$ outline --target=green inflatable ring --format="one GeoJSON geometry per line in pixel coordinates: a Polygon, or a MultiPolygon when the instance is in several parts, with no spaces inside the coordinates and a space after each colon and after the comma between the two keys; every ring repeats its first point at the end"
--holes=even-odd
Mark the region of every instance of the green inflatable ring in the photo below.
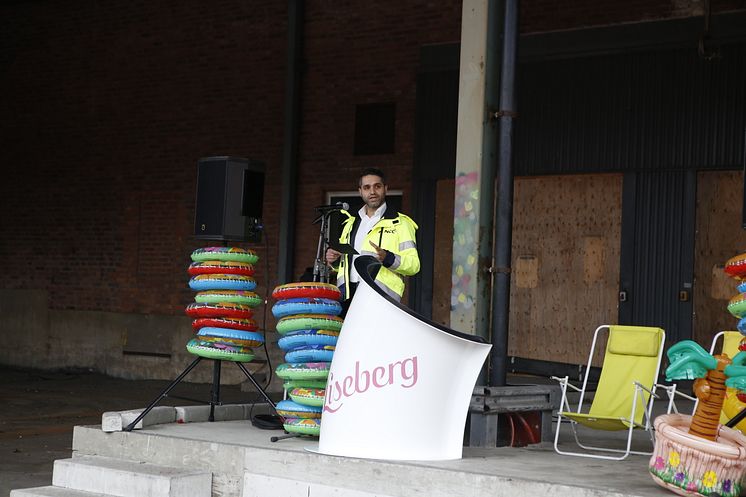
{"type": "Polygon", "coordinates": [[[746,293],[741,293],[731,298],[727,307],[728,311],[734,316],[740,319],[741,318],[746,317],[746,293]]]}
{"type": "Polygon", "coordinates": [[[292,389],[289,393],[290,398],[295,402],[302,405],[317,407],[323,407],[325,396],[325,389],[299,388],[301,387],[292,389]]]}
{"type": "Polygon", "coordinates": [[[311,436],[320,436],[320,430],[321,422],[319,419],[297,418],[286,418],[283,424],[284,429],[289,433],[293,433],[311,436]]]}
{"type": "Polygon", "coordinates": [[[186,348],[189,353],[208,359],[224,360],[236,362],[251,362],[254,358],[254,354],[252,349],[244,347],[222,343],[209,342],[198,338],[194,338],[187,343],[186,348]]]}
{"type": "Polygon", "coordinates": [[[283,334],[301,330],[320,329],[335,331],[340,331],[343,323],[343,319],[337,316],[318,314],[298,314],[284,317],[279,320],[276,327],[278,333],[283,334]]]}
{"type": "Polygon", "coordinates": [[[326,362],[317,362],[313,363],[284,363],[279,365],[276,370],[277,376],[284,380],[325,380],[329,375],[330,363],[326,362]]]}
{"type": "Polygon", "coordinates": [[[227,302],[240,304],[254,307],[262,303],[262,298],[257,294],[251,291],[245,290],[207,290],[198,292],[195,296],[195,301],[199,303],[216,303],[227,302]]]}
{"type": "Polygon", "coordinates": [[[289,391],[298,388],[325,389],[327,384],[327,379],[318,380],[308,379],[298,379],[296,380],[285,380],[283,383],[283,389],[289,391]]]}
{"type": "Polygon", "coordinates": [[[242,262],[251,264],[255,264],[259,259],[258,255],[255,251],[248,249],[244,249],[237,247],[205,247],[195,250],[191,255],[191,259],[196,262],[201,261],[227,261],[242,262]]]}

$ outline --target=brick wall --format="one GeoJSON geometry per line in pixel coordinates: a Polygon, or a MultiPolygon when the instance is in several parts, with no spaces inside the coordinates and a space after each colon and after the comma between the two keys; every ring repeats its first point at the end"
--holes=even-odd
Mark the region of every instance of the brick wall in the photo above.
{"type": "MultiPolygon", "coordinates": [[[[2,289],[48,289],[51,308],[136,313],[180,314],[193,295],[185,285],[189,252],[202,244],[192,238],[197,158],[212,155],[236,155],[264,160],[268,167],[265,196],[266,243],[255,247],[264,258],[259,269],[270,289],[275,283],[280,199],[287,18],[286,2],[97,2],[90,0],[74,2],[13,2],[0,7],[4,26],[0,33],[0,134],[0,160],[7,171],[0,186],[3,202],[1,255],[5,262],[2,289]]],[[[461,1],[307,2],[306,11],[295,274],[313,262],[318,232],[312,207],[323,202],[325,191],[354,189],[358,171],[367,166],[385,167],[391,187],[404,190],[404,210],[411,211],[411,197],[416,73],[421,45],[459,42],[461,1]],[[354,105],[388,101],[397,102],[395,153],[379,156],[353,156],[354,105]]],[[[521,3],[521,31],[534,32],[701,14],[701,3],[687,0],[618,2],[527,0],[521,3]]],[[[716,12],[736,8],[740,2],[731,0],[713,6],[716,12]]]]}

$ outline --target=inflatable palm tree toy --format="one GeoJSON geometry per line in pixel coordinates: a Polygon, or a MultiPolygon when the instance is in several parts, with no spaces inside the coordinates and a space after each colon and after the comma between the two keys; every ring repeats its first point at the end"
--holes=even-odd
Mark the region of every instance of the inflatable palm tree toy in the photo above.
{"type": "Polygon", "coordinates": [[[746,352],[739,352],[732,360],[725,354],[712,356],[694,341],[686,340],[673,345],[667,353],[670,361],[666,374],[668,380],[695,380],[693,386],[694,392],[699,401],[693,416],[670,414],[660,416],[655,420],[656,438],[655,450],[650,461],[649,469],[654,481],[680,495],[697,494],[707,496],[717,494],[726,497],[739,497],[742,477],[746,471],[746,438],[740,432],[719,424],[720,415],[725,397],[726,386],[746,391],[746,352]]]}

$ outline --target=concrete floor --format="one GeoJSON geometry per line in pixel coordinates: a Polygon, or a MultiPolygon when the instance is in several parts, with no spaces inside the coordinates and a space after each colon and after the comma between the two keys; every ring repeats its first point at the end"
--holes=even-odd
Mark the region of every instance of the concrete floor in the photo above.
{"type": "MultiPolygon", "coordinates": [[[[101,414],[106,411],[115,411],[143,407],[160,393],[169,381],[130,381],[88,372],[48,372],[11,369],[0,367],[0,497],[8,497],[10,490],[51,484],[53,460],[71,457],[73,429],[75,425],[93,425],[101,423],[101,414]]],[[[210,385],[182,383],[172,393],[176,395],[208,400],[210,385]]],[[[240,387],[222,385],[221,396],[225,403],[246,403],[254,400],[254,394],[241,391],[240,387]]],[[[189,405],[195,402],[168,397],[159,405],[189,405]]],[[[208,368],[209,364],[197,366],[208,368]]]]}
{"type": "MultiPolygon", "coordinates": [[[[102,412],[143,407],[167,385],[167,381],[128,381],[85,372],[71,373],[54,373],[0,369],[1,386],[0,393],[0,497],[7,497],[11,489],[47,485],[51,483],[53,460],[70,457],[74,425],[100,425],[102,412]]],[[[633,456],[622,462],[590,460],[557,455],[547,443],[524,449],[503,448],[487,449],[465,448],[463,460],[450,463],[435,463],[426,465],[470,473],[480,472],[512,480],[546,482],[562,485],[580,482],[589,495],[616,495],[659,496],[674,495],[654,485],[647,471],[647,456],[633,456]]],[[[228,422],[212,424],[176,425],[158,425],[140,433],[155,432],[164,436],[188,437],[199,441],[207,428],[211,439],[225,431],[226,442],[235,437],[234,424],[228,422]]],[[[210,385],[181,383],[173,393],[187,397],[205,399],[209,397],[210,385]]],[[[241,391],[239,386],[222,386],[224,403],[246,403],[254,400],[255,394],[241,391]]],[[[269,444],[267,432],[260,432],[255,435],[263,442],[248,442],[255,447],[265,445],[301,452],[308,441],[290,440],[278,444],[269,444]]],[[[165,398],[160,405],[187,405],[196,403],[174,398],[165,398]]],[[[244,422],[239,431],[246,436],[252,431],[249,423],[244,422]]]]}

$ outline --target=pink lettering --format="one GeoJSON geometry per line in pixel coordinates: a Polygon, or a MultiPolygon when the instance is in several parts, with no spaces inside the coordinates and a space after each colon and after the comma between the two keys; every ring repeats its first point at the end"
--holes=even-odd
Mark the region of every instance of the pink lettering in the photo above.
{"type": "Polygon", "coordinates": [[[412,357],[367,369],[361,365],[360,361],[356,361],[352,374],[344,377],[341,381],[337,379],[330,373],[325,394],[324,412],[336,413],[343,405],[344,400],[357,394],[365,394],[369,389],[371,385],[377,389],[397,384],[403,388],[412,388],[418,383],[418,359],[416,355],[412,357]]]}

